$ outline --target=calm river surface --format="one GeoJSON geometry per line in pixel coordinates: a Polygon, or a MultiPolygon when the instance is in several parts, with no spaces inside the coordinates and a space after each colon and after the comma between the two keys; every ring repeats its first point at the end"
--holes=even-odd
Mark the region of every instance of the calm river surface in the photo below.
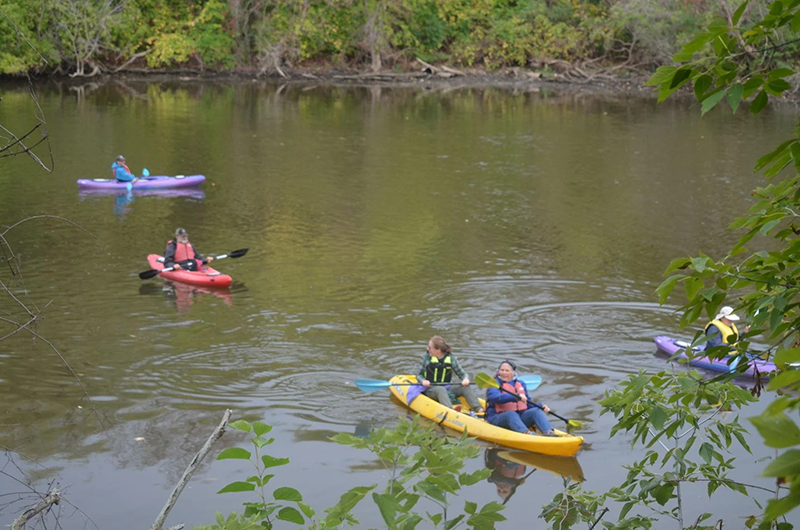
{"type": "MultiPolygon", "coordinates": [[[[186,466],[229,407],[236,417],[274,424],[270,454],[292,460],[277,471],[273,484],[297,487],[319,513],[351,486],[384,484],[387,477],[371,453],[336,445],[329,437],[393,424],[406,413],[383,392],[363,393],[352,385],[355,378],[389,379],[393,374],[414,372],[431,335],[444,335],[470,374],[492,371],[505,357],[516,360],[524,372],[540,374],[544,382],[535,395],[563,415],[591,422],[583,432],[588,442],[577,458],[589,490],[602,491],[622,481],[631,456],[628,436],[608,437],[614,418],[599,415],[598,400],[630,373],[663,369],[651,339],[658,334],[678,334],[677,298],[660,308],[654,292],[670,259],[702,251],[717,258],[737,237],[724,228],[751,204],[750,189],[763,182],[750,171],[757,159],[792,133],[797,113],[776,109],[755,117],[719,109],[702,118],[687,100],[656,105],[654,97],[482,88],[450,90],[183,83],[112,83],[93,91],[77,91],[52,83],[36,87],[50,134],[55,170],[49,175],[26,157],[0,159],[0,225],[41,214],[63,217],[86,230],[58,219],[31,220],[5,235],[21,261],[23,277],[1,276],[22,302],[43,312],[35,331],[54,345],[79,375],[103,422],[93,415],[81,388],[46,342],[21,331],[0,343],[0,443],[32,459],[13,458],[43,492],[55,480],[78,509],[62,506],[62,528],[149,528],[186,466]],[[186,228],[199,252],[220,254],[247,246],[247,256],[214,264],[235,279],[231,289],[214,293],[139,277],[149,253],[160,253],[178,225],[186,228]],[[117,154],[124,154],[135,174],[206,174],[207,182],[193,193],[140,195],[79,193],[75,179],[106,177],[117,154]]],[[[226,513],[253,499],[246,494],[215,495],[226,483],[247,477],[247,468],[235,461],[207,459],[180,498],[167,523],[211,524],[216,510],[226,513]]],[[[564,486],[561,478],[544,470],[529,476],[508,500],[500,528],[545,527],[539,511],[564,486]]],[[[35,126],[37,110],[23,85],[0,85],[0,123],[19,134],[35,126]]],[[[734,527],[757,508],[745,497],[722,494],[713,510],[734,527]]],[[[738,480],[768,486],[755,460],[774,454],[752,439],[754,455],[741,455],[738,480]]],[[[466,488],[463,500],[502,501],[494,481],[466,488]]],[[[707,510],[704,485],[687,493],[687,520],[707,510]]],[[[0,493],[26,490],[9,477],[21,477],[5,455],[0,493]]],[[[378,511],[368,498],[357,513],[364,525],[380,526],[378,511]]],[[[5,295],[0,304],[3,318],[23,320],[21,308],[5,295]]],[[[8,525],[31,499],[0,511],[0,524],[8,525]]],[[[213,451],[246,442],[236,431],[226,435],[213,451]]],[[[485,465],[481,459],[469,462],[470,471],[485,465]]]]}

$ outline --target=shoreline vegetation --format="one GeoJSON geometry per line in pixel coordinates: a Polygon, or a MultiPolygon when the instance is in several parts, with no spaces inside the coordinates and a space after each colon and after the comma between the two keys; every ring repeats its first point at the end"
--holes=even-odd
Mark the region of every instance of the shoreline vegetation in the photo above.
{"type": "MultiPolygon", "coordinates": [[[[144,77],[243,78],[285,81],[406,84],[435,83],[447,85],[575,84],[627,90],[639,88],[658,66],[669,64],[684,42],[715,18],[730,19],[737,3],[725,0],[429,0],[196,0],[6,0],[0,7],[0,77],[68,77],[79,80],[118,75],[144,77]]],[[[748,16],[759,16],[761,7],[753,5],[748,16]]],[[[790,47],[780,52],[788,56],[796,50],[790,47]]]]}

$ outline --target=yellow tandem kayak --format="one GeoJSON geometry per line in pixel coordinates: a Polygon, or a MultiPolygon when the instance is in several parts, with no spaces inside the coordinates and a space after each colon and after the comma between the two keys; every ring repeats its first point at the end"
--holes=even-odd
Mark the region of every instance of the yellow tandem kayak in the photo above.
{"type": "Polygon", "coordinates": [[[519,433],[492,425],[480,418],[469,416],[469,406],[462,400],[462,409],[465,413],[448,408],[422,394],[413,399],[411,403],[407,403],[406,396],[410,386],[397,386],[400,384],[417,383],[416,375],[397,375],[389,381],[394,384],[390,387],[393,396],[403,404],[420,415],[458,432],[466,431],[468,435],[511,448],[547,455],[573,457],[584,443],[584,438],[556,430],[557,437],[543,436],[535,434],[519,433]]]}

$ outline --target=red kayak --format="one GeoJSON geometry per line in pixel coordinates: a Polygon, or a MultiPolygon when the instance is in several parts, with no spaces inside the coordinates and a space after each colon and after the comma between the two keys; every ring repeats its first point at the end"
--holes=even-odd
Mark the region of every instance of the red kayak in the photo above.
{"type": "MultiPolygon", "coordinates": [[[[199,271],[174,270],[166,272],[159,273],[159,275],[167,279],[184,283],[209,287],[227,287],[231,285],[232,281],[231,276],[223,274],[207,265],[203,265],[199,271]]],[[[148,262],[151,269],[160,270],[164,268],[163,261],[163,256],[152,254],[148,256],[148,262]]]]}

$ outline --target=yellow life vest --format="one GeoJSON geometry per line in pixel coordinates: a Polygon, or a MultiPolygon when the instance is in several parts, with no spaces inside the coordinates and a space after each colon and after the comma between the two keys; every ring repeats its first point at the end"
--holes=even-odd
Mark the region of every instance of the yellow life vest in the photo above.
{"type": "Polygon", "coordinates": [[[431,382],[444,383],[448,383],[451,381],[452,373],[452,366],[451,355],[448,354],[440,360],[434,356],[430,356],[431,358],[426,370],[426,379],[431,382]]]}
{"type": "Polygon", "coordinates": [[[735,324],[731,323],[731,326],[728,326],[721,322],[721,320],[714,320],[705,326],[705,331],[707,331],[710,326],[713,325],[717,327],[721,334],[723,344],[733,344],[729,340],[730,337],[735,335],[735,337],[738,341],[739,335],[738,329],[735,324]]]}

